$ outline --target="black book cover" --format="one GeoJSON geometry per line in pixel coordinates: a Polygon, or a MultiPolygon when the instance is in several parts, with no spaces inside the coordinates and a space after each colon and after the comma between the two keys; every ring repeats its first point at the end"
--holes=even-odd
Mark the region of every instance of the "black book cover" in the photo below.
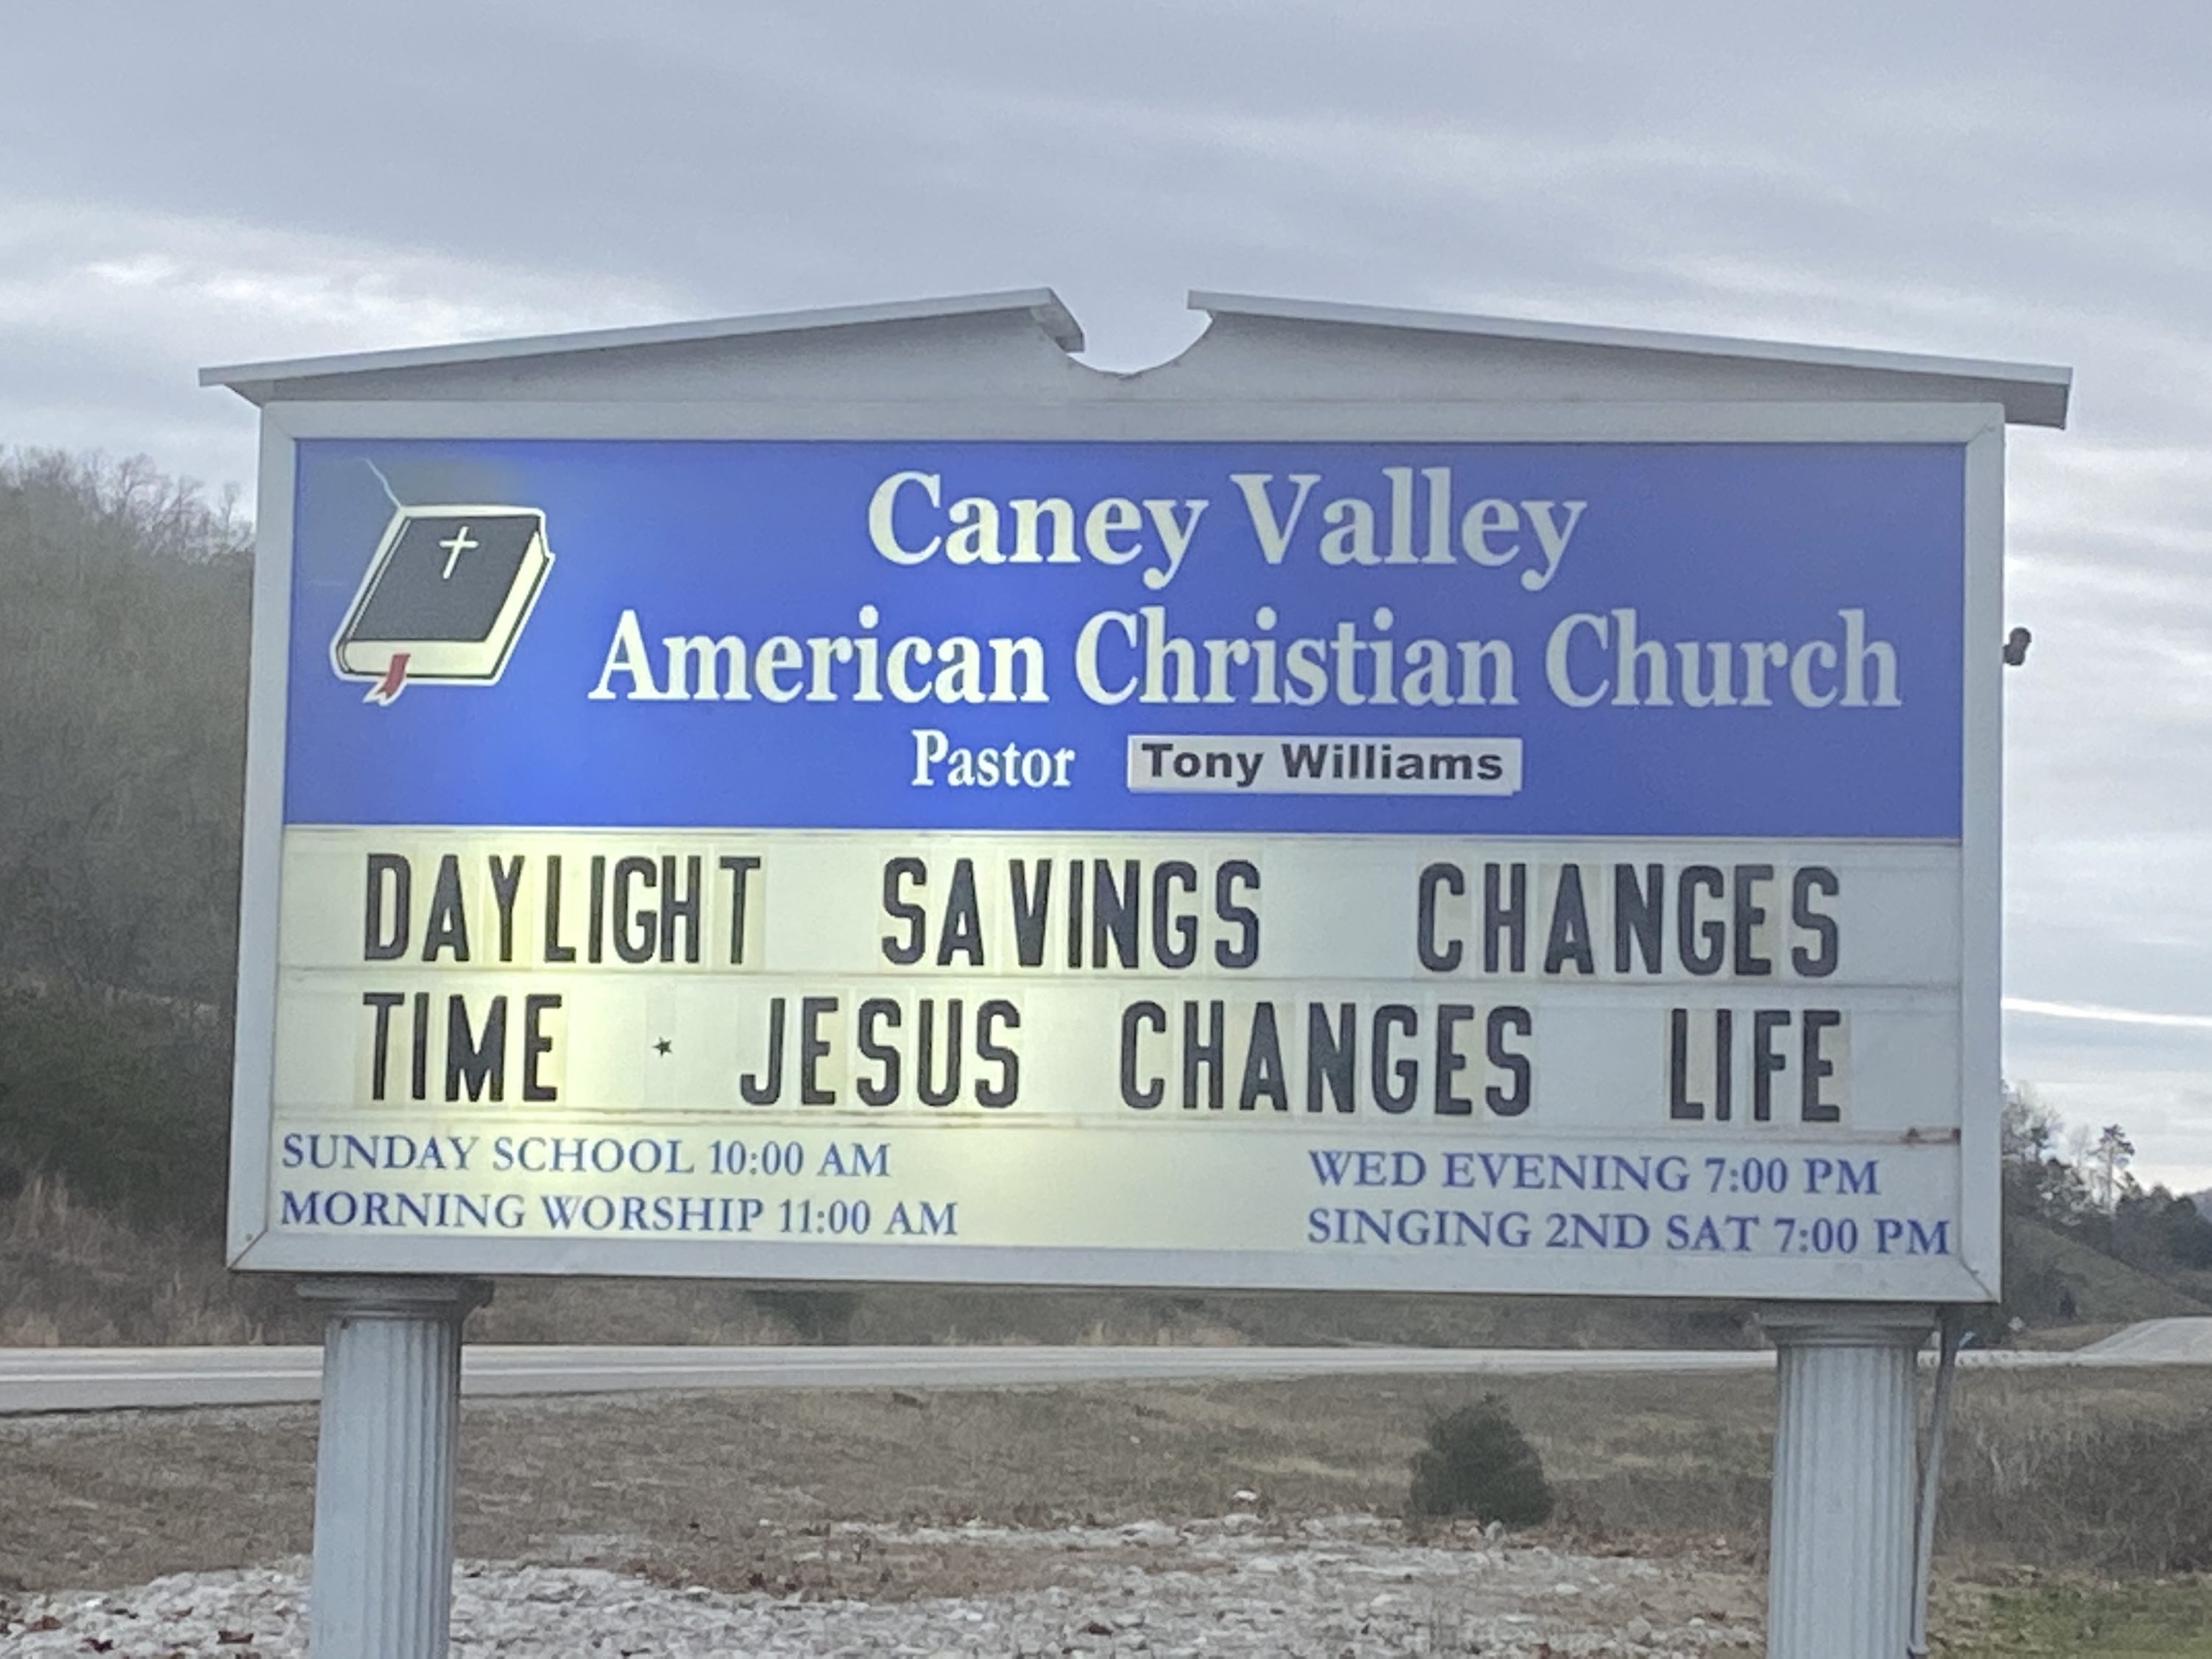
{"type": "Polygon", "coordinates": [[[489,683],[499,678],[552,561],[541,512],[521,507],[403,506],[396,509],[331,647],[334,667],[343,678],[374,680],[369,700],[389,702],[410,681],[489,683]]]}

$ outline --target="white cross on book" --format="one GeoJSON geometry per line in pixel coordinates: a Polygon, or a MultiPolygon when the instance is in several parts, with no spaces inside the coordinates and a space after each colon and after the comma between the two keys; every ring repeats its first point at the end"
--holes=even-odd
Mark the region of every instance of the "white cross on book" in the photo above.
{"type": "Polygon", "coordinates": [[[437,544],[448,552],[441,574],[441,580],[450,579],[462,553],[482,544],[470,537],[467,525],[463,525],[452,538],[437,544]]]}

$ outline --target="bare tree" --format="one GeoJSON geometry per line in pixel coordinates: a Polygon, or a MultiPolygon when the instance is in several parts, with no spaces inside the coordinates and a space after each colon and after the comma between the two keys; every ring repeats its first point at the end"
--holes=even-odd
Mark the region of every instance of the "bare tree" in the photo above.
{"type": "Polygon", "coordinates": [[[2088,1165],[2091,1189],[2100,1207],[2108,1214],[2114,1213],[2122,1200],[2136,1191],[2136,1183],[2128,1170],[2136,1150],[2120,1125],[2112,1124],[2104,1127],[2089,1154],[2088,1165]]]}

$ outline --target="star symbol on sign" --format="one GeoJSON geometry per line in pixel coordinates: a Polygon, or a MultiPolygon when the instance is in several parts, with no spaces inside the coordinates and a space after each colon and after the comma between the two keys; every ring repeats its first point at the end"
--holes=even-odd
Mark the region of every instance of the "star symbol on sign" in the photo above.
{"type": "Polygon", "coordinates": [[[663,1038],[657,1041],[653,1046],[657,1054],[665,1056],[672,1054],[672,1045],[670,1040],[663,1038]]]}

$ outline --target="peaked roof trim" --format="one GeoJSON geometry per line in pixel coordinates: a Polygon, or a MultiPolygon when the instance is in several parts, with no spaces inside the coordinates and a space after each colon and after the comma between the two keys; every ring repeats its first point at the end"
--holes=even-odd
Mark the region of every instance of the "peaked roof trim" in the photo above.
{"type": "Polygon", "coordinates": [[[206,368],[198,376],[201,386],[258,387],[285,380],[389,370],[459,366],[635,347],[679,344],[831,328],[1007,313],[1027,313],[1061,350],[1073,354],[1085,349],[1082,330],[1055,292],[1048,287],[911,301],[802,310],[636,327],[601,330],[206,368]]]}
{"type": "Polygon", "coordinates": [[[1900,374],[1984,384],[1996,393],[1986,400],[2003,404],[2008,421],[2062,428],[2066,418],[2073,370],[2061,366],[1968,359],[1731,337],[1199,290],[1188,294],[1188,307],[1217,317],[1248,317],[1463,335],[1499,339],[1900,374]]]}

